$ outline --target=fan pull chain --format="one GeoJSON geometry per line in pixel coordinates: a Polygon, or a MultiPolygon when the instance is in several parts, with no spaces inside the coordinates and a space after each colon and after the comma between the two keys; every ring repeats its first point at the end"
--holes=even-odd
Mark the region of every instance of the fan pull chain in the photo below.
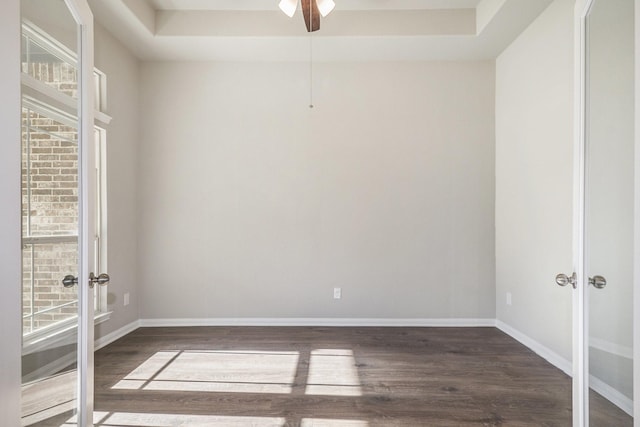
{"type": "Polygon", "coordinates": [[[313,43],[311,33],[310,34],[309,38],[310,44],[309,42],[310,48],[309,73],[309,97],[310,101],[309,108],[314,108],[313,101],[313,43]]]}
{"type": "MultiPolygon", "coordinates": [[[[310,31],[309,34],[309,94],[309,101],[310,99],[309,107],[310,109],[314,108],[313,101],[313,40],[312,36],[314,31],[310,31]]],[[[310,29],[313,24],[313,10],[314,8],[311,2],[309,17],[310,21],[310,29]]],[[[310,0],[313,2],[316,0],[310,0]]]]}

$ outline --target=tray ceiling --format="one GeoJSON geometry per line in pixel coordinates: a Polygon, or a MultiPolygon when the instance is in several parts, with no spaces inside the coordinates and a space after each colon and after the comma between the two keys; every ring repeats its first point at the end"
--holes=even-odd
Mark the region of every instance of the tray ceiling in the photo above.
{"type": "Polygon", "coordinates": [[[97,20],[143,60],[304,61],[309,59],[310,43],[313,43],[313,56],[315,61],[428,60],[454,60],[493,59],[507,46],[550,4],[552,0],[336,0],[336,9],[321,21],[321,30],[310,35],[306,31],[300,10],[291,19],[279,11],[277,0],[88,0],[97,20]]]}

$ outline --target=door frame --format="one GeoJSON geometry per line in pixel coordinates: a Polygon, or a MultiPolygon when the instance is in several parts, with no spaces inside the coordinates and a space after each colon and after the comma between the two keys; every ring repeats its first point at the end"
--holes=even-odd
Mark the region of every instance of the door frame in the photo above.
{"type": "MultiPolygon", "coordinates": [[[[20,0],[3,0],[3,12],[0,16],[0,58],[0,91],[3,95],[0,105],[0,128],[2,132],[0,143],[0,234],[0,269],[2,276],[0,283],[3,295],[0,301],[0,334],[3,350],[0,354],[0,410],[4,423],[17,426],[21,424],[21,387],[22,321],[21,268],[21,146],[21,73],[20,69],[21,33],[21,13],[20,0]]],[[[81,67],[80,89],[82,94],[79,111],[80,121],[79,140],[88,143],[79,145],[80,164],[84,164],[79,179],[87,189],[92,189],[95,178],[90,166],[95,160],[93,138],[94,114],[93,67],[94,57],[93,16],[86,0],[64,0],[78,24],[79,34],[78,51],[81,67]]],[[[79,407],[78,426],[91,426],[93,419],[93,351],[94,345],[93,310],[93,290],[87,286],[88,280],[81,280],[78,294],[80,319],[92,319],[78,324],[78,372],[88,380],[78,382],[79,407]]],[[[80,260],[79,277],[87,279],[92,258],[94,217],[89,214],[93,201],[93,191],[89,191],[88,195],[80,196],[80,218],[84,215],[88,218],[80,223],[79,242],[85,249],[80,260]]]]}
{"type": "Polygon", "coordinates": [[[20,59],[20,0],[4,0],[0,17],[0,58],[0,91],[3,95],[0,104],[0,128],[2,132],[0,139],[0,214],[0,271],[2,275],[0,286],[2,293],[0,300],[0,336],[2,340],[2,350],[0,354],[0,411],[3,421],[12,426],[20,426],[21,358],[22,335],[21,330],[22,307],[21,282],[21,154],[20,142],[21,138],[20,59]]]}
{"type": "Polygon", "coordinates": [[[585,284],[585,270],[584,261],[585,251],[584,242],[585,220],[585,155],[587,111],[587,98],[586,85],[588,80],[586,63],[587,59],[586,44],[586,18],[595,0],[576,0],[574,12],[574,152],[573,167],[574,171],[573,196],[573,270],[576,274],[576,288],[572,291],[573,301],[572,305],[573,309],[572,382],[572,410],[574,427],[580,427],[588,425],[589,403],[587,398],[589,386],[588,368],[589,364],[588,341],[588,293],[585,284]]]}
{"type": "Polygon", "coordinates": [[[634,129],[635,149],[634,176],[635,180],[634,193],[634,253],[633,258],[634,270],[633,275],[634,279],[633,306],[634,313],[633,318],[634,327],[633,332],[634,343],[633,347],[634,385],[633,389],[634,397],[634,427],[640,427],[640,132],[638,131],[640,128],[640,0],[635,0],[634,6],[635,20],[634,24],[635,28],[635,124],[634,129]]]}
{"type": "MultiPolygon", "coordinates": [[[[584,258],[585,254],[584,241],[585,219],[585,160],[587,109],[587,97],[586,86],[588,77],[586,44],[587,38],[586,18],[595,0],[576,0],[574,12],[574,172],[573,233],[574,270],[577,276],[577,287],[573,293],[573,379],[572,383],[573,401],[573,427],[580,427],[588,425],[589,415],[589,396],[588,301],[588,277],[585,271],[584,258]]],[[[640,358],[640,131],[640,87],[640,43],[640,0],[634,0],[635,28],[635,91],[634,134],[635,157],[634,180],[634,243],[633,262],[634,266],[633,279],[633,353],[634,427],[640,427],[640,358]]]]}
{"type": "Polygon", "coordinates": [[[95,226],[95,167],[94,108],[94,42],[93,15],[86,0],[64,0],[78,26],[78,41],[77,48],[79,71],[79,100],[78,159],[79,203],[78,245],[79,253],[78,280],[78,360],[77,421],[79,427],[93,426],[94,389],[94,289],[88,285],[89,274],[93,272],[95,226]]]}

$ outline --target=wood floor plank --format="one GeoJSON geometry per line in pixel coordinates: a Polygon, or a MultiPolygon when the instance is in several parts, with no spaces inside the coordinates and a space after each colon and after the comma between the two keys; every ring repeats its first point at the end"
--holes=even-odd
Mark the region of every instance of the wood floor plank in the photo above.
{"type": "MultiPolygon", "coordinates": [[[[343,328],[309,327],[187,327],[183,328],[141,328],[97,352],[95,359],[95,410],[110,416],[125,418],[187,420],[191,416],[206,417],[214,426],[216,417],[257,427],[272,425],[292,427],[465,426],[571,426],[571,379],[525,347],[495,328],[343,328]],[[161,352],[174,352],[177,360],[143,377],[126,380],[128,376],[161,352]],[[275,389],[263,384],[250,384],[252,380],[238,370],[261,362],[269,374],[262,381],[288,385],[287,392],[267,392],[275,389]],[[207,358],[207,352],[237,352],[237,356],[207,358]],[[296,352],[296,359],[263,356],[279,352],[296,352]],[[356,378],[358,384],[344,384],[344,377],[356,378]],[[310,378],[320,384],[308,384],[310,378]]],[[[614,426],[632,425],[631,418],[595,394],[592,400],[599,413],[591,425],[614,426]]]]}

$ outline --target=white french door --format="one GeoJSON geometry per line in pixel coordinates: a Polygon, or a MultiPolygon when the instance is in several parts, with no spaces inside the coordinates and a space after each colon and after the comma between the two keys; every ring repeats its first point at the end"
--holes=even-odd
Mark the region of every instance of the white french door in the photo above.
{"type": "Polygon", "coordinates": [[[635,167],[634,160],[635,46],[634,0],[576,0],[576,13],[576,101],[575,197],[574,206],[574,257],[575,273],[570,277],[559,275],[559,284],[572,284],[574,288],[573,426],[611,425],[611,410],[633,415],[633,393],[634,233],[635,167]]]}
{"type": "Polygon", "coordinates": [[[95,210],[96,184],[96,153],[94,115],[93,17],[86,0],[21,0],[23,26],[21,63],[22,71],[22,146],[23,350],[22,425],[68,425],[91,426],[93,417],[94,283],[108,280],[108,276],[94,277],[96,222],[95,210]],[[41,27],[65,43],[66,50],[53,50],[39,31],[41,27]]]}

